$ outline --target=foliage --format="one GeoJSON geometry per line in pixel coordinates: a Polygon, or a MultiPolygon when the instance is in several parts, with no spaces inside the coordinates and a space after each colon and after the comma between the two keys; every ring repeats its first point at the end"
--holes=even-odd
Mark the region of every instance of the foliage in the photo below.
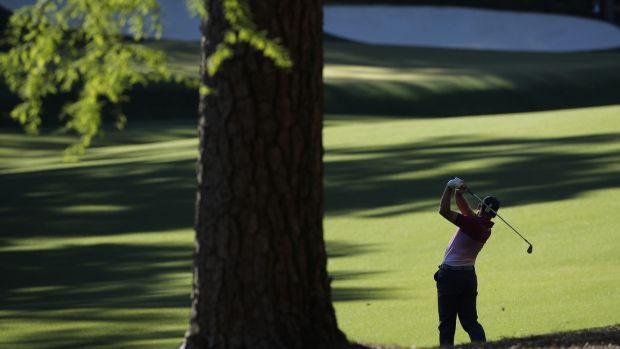
{"type": "MultiPolygon", "coordinates": [[[[61,116],[66,118],[65,130],[77,132],[81,139],[65,151],[65,159],[76,160],[92,142],[93,137],[100,133],[102,121],[102,111],[106,104],[116,105],[126,99],[127,90],[133,85],[171,78],[164,53],[139,44],[140,39],[161,36],[160,4],[155,0],[118,0],[100,1],[78,0],[38,0],[35,5],[22,7],[10,18],[6,41],[12,47],[10,51],[0,55],[0,70],[10,89],[23,100],[10,113],[12,118],[22,124],[28,133],[38,133],[42,123],[41,115],[44,99],[50,95],[78,90],[78,98],[64,105],[61,116]]],[[[292,64],[288,53],[278,39],[270,39],[265,31],[260,31],[252,20],[248,3],[244,0],[223,0],[225,16],[232,29],[224,33],[224,41],[218,44],[217,49],[207,60],[208,74],[214,75],[224,61],[233,56],[233,46],[242,42],[249,44],[281,67],[290,68],[292,64]]],[[[203,0],[186,0],[189,11],[207,21],[208,14],[203,0]]],[[[126,116],[117,108],[117,128],[122,129],[126,122],[126,116]]],[[[199,92],[206,95],[209,91],[207,86],[201,86],[199,92]]],[[[189,79],[179,78],[190,84],[189,79]]]]}
{"type": "MultiPolygon", "coordinates": [[[[116,104],[124,100],[124,94],[130,86],[169,77],[164,54],[137,44],[142,38],[161,35],[161,25],[159,15],[159,5],[156,0],[121,0],[99,1],[77,0],[57,0],[47,1],[39,0],[35,5],[24,7],[16,11],[9,21],[7,36],[10,51],[0,56],[0,69],[10,89],[24,100],[11,111],[11,117],[23,125],[28,133],[37,133],[41,125],[41,115],[44,98],[49,95],[78,90],[78,98],[63,107],[62,116],[66,118],[66,129],[77,132],[81,139],[66,150],[66,159],[73,159],[85,150],[100,131],[102,110],[106,103],[116,104]],[[125,37],[126,33],[130,33],[130,41],[125,37]]],[[[127,120],[120,110],[117,117],[117,127],[122,128],[127,120]]]]}
{"type": "MultiPolygon", "coordinates": [[[[221,66],[224,61],[233,57],[233,46],[239,43],[246,43],[274,62],[279,67],[286,69],[290,69],[293,64],[291,59],[289,53],[278,38],[270,39],[267,32],[263,30],[259,30],[251,16],[251,11],[247,0],[222,0],[224,15],[231,28],[223,34],[224,40],[218,44],[214,53],[207,57],[207,75],[214,76],[221,66]]],[[[207,22],[209,17],[208,11],[204,6],[204,0],[187,0],[188,7],[193,14],[200,17],[207,22]]],[[[200,90],[201,96],[210,92],[208,86],[201,86],[200,90]]]]}

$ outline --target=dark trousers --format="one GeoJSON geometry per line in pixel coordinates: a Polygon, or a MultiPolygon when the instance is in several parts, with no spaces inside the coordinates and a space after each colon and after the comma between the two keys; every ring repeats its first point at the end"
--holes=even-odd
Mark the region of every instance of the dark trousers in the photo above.
{"type": "Polygon", "coordinates": [[[469,335],[472,342],[486,342],[485,331],[482,326],[477,320],[476,302],[477,292],[477,279],[475,270],[452,270],[441,267],[434,275],[437,284],[438,296],[439,330],[440,346],[453,346],[454,340],[457,314],[463,328],[469,335]]]}

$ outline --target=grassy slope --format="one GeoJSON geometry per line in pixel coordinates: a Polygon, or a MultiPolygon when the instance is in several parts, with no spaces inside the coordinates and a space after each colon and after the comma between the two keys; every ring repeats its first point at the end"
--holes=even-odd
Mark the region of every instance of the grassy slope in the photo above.
{"type": "Polygon", "coordinates": [[[568,54],[546,53],[529,53],[476,51],[387,46],[370,49],[364,45],[348,43],[327,43],[326,60],[331,63],[325,69],[327,110],[332,113],[343,114],[369,113],[373,114],[407,117],[462,116],[545,110],[615,104],[620,103],[620,97],[616,92],[620,81],[619,52],[572,53],[568,54]]]}
{"type": "MultiPolygon", "coordinates": [[[[619,236],[613,219],[620,188],[616,180],[620,165],[620,107],[591,93],[565,104],[604,105],[582,109],[489,115],[480,112],[476,103],[465,104],[461,113],[450,114],[454,94],[461,100],[503,88],[507,81],[519,81],[515,88],[521,96],[541,99],[545,110],[545,96],[527,92],[538,84],[567,90],[594,83],[618,90],[618,53],[555,55],[552,62],[543,55],[412,49],[329,43],[326,54],[327,97],[336,87],[356,90],[353,100],[360,103],[370,95],[384,113],[355,109],[328,115],[325,128],[327,213],[325,223],[336,307],[341,327],[355,341],[425,346],[436,343],[436,307],[432,276],[453,229],[434,212],[445,178],[458,173],[481,194],[493,192],[504,201],[503,215],[527,236],[535,247],[533,256],[525,253],[526,246],[500,222],[479,261],[480,316],[490,338],[521,335],[606,325],[617,322],[616,309],[620,308],[617,243],[619,236]],[[416,91],[432,91],[417,97],[422,106],[429,97],[439,111],[454,118],[432,118],[412,107],[409,113],[390,113],[395,104],[407,112],[409,97],[418,95],[416,91]]],[[[192,120],[154,123],[131,122],[124,133],[111,133],[78,164],[58,163],[67,137],[50,134],[35,139],[5,131],[0,136],[0,211],[0,273],[6,277],[0,288],[0,346],[23,344],[32,348],[167,348],[177,345],[187,323],[196,137],[192,120]]],[[[170,43],[179,69],[189,72],[193,69],[192,46],[170,43]]],[[[554,100],[555,89],[547,90],[554,100]]],[[[492,98],[487,103],[502,105],[492,98]]]]}
{"type": "Polygon", "coordinates": [[[353,301],[337,303],[339,318],[348,334],[365,342],[431,345],[436,339],[436,306],[432,276],[454,229],[436,214],[437,201],[441,193],[444,179],[456,174],[470,180],[472,187],[481,194],[493,193],[504,201],[503,215],[534,243],[534,255],[525,254],[526,245],[500,222],[479,261],[479,315],[491,338],[612,324],[618,320],[615,311],[620,304],[616,289],[620,280],[615,242],[620,236],[614,226],[614,206],[620,190],[615,182],[620,166],[620,127],[616,120],[620,107],[602,107],[569,111],[422,120],[395,120],[329,126],[325,131],[328,142],[327,169],[328,216],[326,227],[329,240],[355,243],[362,252],[331,260],[330,267],[349,276],[335,282],[336,287],[352,288],[353,301]]]}
{"type": "MultiPolygon", "coordinates": [[[[536,247],[532,257],[525,254],[526,246],[500,222],[490,246],[480,258],[480,316],[491,338],[580,328],[614,323],[613,309],[620,304],[613,288],[620,282],[617,271],[618,258],[611,245],[620,236],[612,226],[614,196],[620,193],[614,179],[620,154],[620,125],[617,121],[618,106],[565,110],[553,109],[619,104],[620,73],[617,52],[562,54],[536,54],[388,47],[375,49],[353,44],[329,44],[326,54],[327,108],[338,111],[338,102],[349,109],[328,116],[326,135],[328,151],[326,158],[328,203],[327,231],[329,239],[360,242],[358,252],[349,257],[330,261],[332,270],[344,269],[347,277],[335,284],[360,295],[355,301],[337,303],[338,316],[351,337],[371,342],[428,345],[436,341],[436,319],[432,275],[453,229],[434,213],[443,184],[438,180],[458,173],[482,193],[492,192],[504,200],[504,216],[524,232],[536,247]]],[[[461,331],[457,340],[466,340],[461,331]]]]}

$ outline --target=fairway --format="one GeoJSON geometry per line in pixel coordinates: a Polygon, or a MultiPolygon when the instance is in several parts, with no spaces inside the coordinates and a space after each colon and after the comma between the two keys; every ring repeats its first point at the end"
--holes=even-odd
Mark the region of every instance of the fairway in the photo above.
{"type": "MultiPolygon", "coordinates": [[[[620,107],[606,107],[553,112],[425,120],[394,120],[327,126],[327,214],[326,227],[328,240],[347,244],[351,252],[330,260],[330,269],[336,272],[336,296],[342,287],[345,301],[336,304],[339,319],[350,336],[361,341],[426,346],[436,344],[436,296],[432,276],[455,229],[436,212],[446,178],[456,174],[467,180],[476,192],[497,195],[503,203],[500,213],[534,244],[534,254],[526,254],[527,245],[498,220],[494,233],[478,260],[479,296],[479,317],[491,339],[617,323],[617,310],[620,305],[617,241],[620,236],[613,222],[620,190],[616,182],[620,164],[620,127],[616,120],[620,107]]],[[[460,330],[456,341],[464,341],[468,338],[460,330]]]]}
{"type": "MultiPolygon", "coordinates": [[[[562,55],[414,49],[331,43],[326,48],[325,188],[326,201],[325,228],[334,300],[340,327],[352,341],[423,346],[437,345],[436,291],[432,276],[455,229],[437,213],[439,198],[449,176],[463,177],[478,195],[495,194],[503,203],[501,214],[534,244],[533,255],[526,254],[527,245],[499,221],[478,261],[479,315],[490,339],[617,324],[620,305],[620,255],[616,252],[620,235],[615,223],[620,193],[620,97],[620,52],[605,52],[562,55]]],[[[0,347],[54,348],[178,348],[188,322],[195,185],[196,127],[193,118],[185,116],[169,121],[148,121],[130,117],[126,132],[110,131],[77,164],[62,164],[62,151],[72,138],[50,132],[36,138],[3,128],[0,136],[0,269],[5,278],[0,287],[0,347]]],[[[171,43],[166,49],[172,51],[177,71],[191,73],[193,48],[171,43]]],[[[456,342],[468,340],[459,327],[456,342]]]]}

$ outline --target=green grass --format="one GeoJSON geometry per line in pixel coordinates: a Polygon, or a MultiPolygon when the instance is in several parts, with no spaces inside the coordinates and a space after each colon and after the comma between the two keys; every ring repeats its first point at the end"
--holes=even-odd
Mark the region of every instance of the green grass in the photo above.
{"type": "MultiPolygon", "coordinates": [[[[620,303],[620,258],[616,250],[620,236],[615,223],[620,173],[620,107],[610,91],[596,90],[575,97],[569,93],[582,85],[620,89],[618,52],[554,55],[412,49],[329,43],[326,53],[326,94],[333,88],[347,89],[359,102],[372,97],[375,105],[361,113],[356,103],[349,109],[327,115],[325,124],[326,214],[325,225],[330,271],[335,278],[333,296],[340,326],[353,341],[424,346],[437,344],[436,298],[432,276],[454,228],[435,212],[446,178],[460,175],[480,194],[495,193],[503,202],[502,214],[534,244],[534,254],[526,254],[526,245],[500,221],[478,261],[480,318],[490,339],[615,324],[620,303]],[[499,101],[490,98],[487,113],[474,102],[454,106],[452,101],[502,91],[509,86],[524,100],[503,109],[499,101]],[[556,109],[560,96],[554,89],[538,96],[528,90],[551,85],[571,97],[562,106],[580,108],[556,109]],[[439,111],[427,114],[410,107],[419,104],[439,111]]],[[[34,138],[3,129],[0,136],[0,273],[4,277],[0,287],[0,347],[57,348],[168,348],[178,346],[186,327],[189,311],[196,142],[195,122],[187,118],[174,121],[133,121],[131,113],[127,131],[120,133],[111,131],[77,164],[62,164],[62,150],[72,139],[49,132],[34,138]]],[[[189,69],[191,56],[171,42],[179,69],[189,69]]],[[[467,341],[460,328],[456,340],[467,341]]]]}
{"type": "MultiPolygon", "coordinates": [[[[433,274],[454,228],[436,213],[445,179],[455,174],[469,180],[472,188],[482,194],[495,194],[505,203],[501,213],[534,244],[534,254],[526,254],[526,245],[500,221],[478,261],[479,287],[479,315],[491,339],[596,326],[616,323],[620,300],[616,291],[620,281],[616,243],[620,236],[614,222],[616,201],[620,192],[620,185],[615,183],[620,166],[620,125],[616,120],[620,107],[613,106],[566,111],[436,119],[375,121],[366,123],[345,123],[325,129],[327,144],[327,236],[330,241],[355,241],[367,252],[329,261],[331,270],[342,270],[361,277],[335,281],[336,287],[355,287],[370,294],[352,301],[337,303],[339,319],[350,336],[361,341],[426,346],[436,343],[436,307],[433,274]]],[[[463,342],[466,338],[461,331],[457,339],[463,342]]]]}
{"type": "Polygon", "coordinates": [[[464,50],[385,46],[370,49],[365,45],[349,43],[326,43],[325,59],[328,63],[324,72],[326,80],[326,107],[329,112],[339,114],[369,114],[407,118],[416,117],[463,116],[548,110],[615,104],[620,104],[620,98],[617,92],[620,79],[620,53],[615,51],[579,53],[523,53],[517,52],[464,50]]]}

